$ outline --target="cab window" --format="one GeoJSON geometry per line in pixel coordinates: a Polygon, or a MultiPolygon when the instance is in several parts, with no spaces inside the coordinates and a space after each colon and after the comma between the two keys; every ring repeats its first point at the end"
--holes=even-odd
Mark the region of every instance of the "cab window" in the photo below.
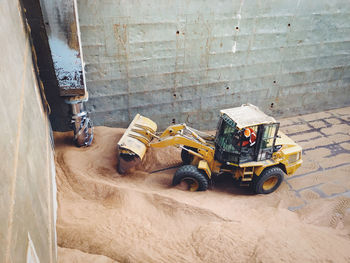
{"type": "Polygon", "coordinates": [[[273,149],[275,142],[279,126],[279,123],[276,123],[272,124],[262,125],[262,135],[259,153],[258,156],[258,160],[265,160],[271,158],[271,157],[273,153],[273,149]]]}
{"type": "Polygon", "coordinates": [[[233,153],[238,153],[239,147],[238,142],[239,144],[239,134],[237,129],[235,125],[235,123],[228,123],[224,120],[223,119],[220,129],[218,139],[218,143],[225,151],[233,153]]]}
{"type": "Polygon", "coordinates": [[[265,127],[262,139],[263,140],[262,144],[262,148],[268,148],[272,147],[274,142],[276,130],[276,126],[274,125],[268,125],[270,126],[265,126],[265,127]]]}

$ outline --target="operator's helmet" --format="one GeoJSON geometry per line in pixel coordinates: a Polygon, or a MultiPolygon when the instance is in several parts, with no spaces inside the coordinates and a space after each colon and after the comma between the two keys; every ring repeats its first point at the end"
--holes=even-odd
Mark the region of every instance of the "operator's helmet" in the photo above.
{"type": "Polygon", "coordinates": [[[249,128],[246,128],[244,131],[244,135],[247,139],[248,138],[251,136],[251,132],[249,128]]]}

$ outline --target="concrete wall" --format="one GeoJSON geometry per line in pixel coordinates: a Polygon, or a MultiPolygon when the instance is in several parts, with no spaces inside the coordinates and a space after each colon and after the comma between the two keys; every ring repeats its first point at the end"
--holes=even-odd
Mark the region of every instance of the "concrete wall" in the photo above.
{"type": "Polygon", "coordinates": [[[42,262],[56,262],[55,210],[55,193],[56,189],[54,177],[55,173],[52,150],[50,140],[50,131],[48,119],[44,110],[33,65],[32,49],[23,22],[21,10],[18,0],[2,0],[0,4],[0,33],[2,37],[0,43],[1,56],[0,61],[0,121],[1,125],[0,148],[0,157],[1,161],[0,170],[1,177],[0,188],[0,262],[34,262],[38,259],[42,262]]]}
{"type": "Polygon", "coordinates": [[[141,113],[152,118],[163,127],[172,122],[185,122],[197,128],[215,128],[218,109],[235,106],[248,102],[258,105],[266,112],[278,116],[287,116],[350,105],[350,0],[321,0],[317,1],[305,0],[222,0],[218,1],[206,0],[151,0],[147,1],[135,0],[78,0],[81,36],[86,73],[87,87],[90,95],[89,108],[93,114],[95,125],[126,126],[137,112],[141,113]]]}

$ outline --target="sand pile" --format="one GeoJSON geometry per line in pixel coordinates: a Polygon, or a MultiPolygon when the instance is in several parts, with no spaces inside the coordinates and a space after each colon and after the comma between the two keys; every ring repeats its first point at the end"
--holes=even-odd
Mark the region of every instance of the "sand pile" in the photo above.
{"type": "Polygon", "coordinates": [[[176,169],[152,173],[149,172],[180,163],[180,153],[176,148],[153,149],[147,153],[145,159],[135,172],[126,176],[119,175],[116,171],[116,145],[124,130],[115,128],[97,127],[95,131],[95,141],[90,148],[76,148],[71,145],[71,133],[55,133],[58,197],[59,204],[57,228],[60,262],[247,262],[350,262],[350,218],[349,213],[350,199],[342,198],[334,199],[322,204],[317,201],[296,212],[289,211],[287,207],[301,205],[302,201],[291,192],[285,183],[273,194],[262,196],[251,195],[249,191],[239,189],[233,186],[228,178],[218,182],[210,191],[192,193],[171,187],[172,176],[176,169]]]}

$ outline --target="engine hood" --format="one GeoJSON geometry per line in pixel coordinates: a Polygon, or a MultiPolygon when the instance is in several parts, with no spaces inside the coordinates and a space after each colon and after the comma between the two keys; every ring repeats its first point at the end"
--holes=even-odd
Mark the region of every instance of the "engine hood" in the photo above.
{"type": "Polygon", "coordinates": [[[279,131],[278,134],[278,139],[277,137],[275,145],[279,145],[294,146],[298,146],[298,144],[296,143],[289,137],[285,134],[283,132],[279,131]]]}

